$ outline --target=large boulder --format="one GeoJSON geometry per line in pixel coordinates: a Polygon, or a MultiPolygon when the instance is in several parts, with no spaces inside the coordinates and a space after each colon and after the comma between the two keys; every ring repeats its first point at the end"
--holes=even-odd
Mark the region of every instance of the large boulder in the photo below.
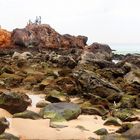
{"type": "Polygon", "coordinates": [[[13,114],[16,113],[25,111],[30,104],[31,106],[31,100],[27,95],[22,93],[8,92],[2,93],[4,92],[0,93],[0,108],[2,108],[13,114]]]}
{"type": "Polygon", "coordinates": [[[69,35],[61,35],[58,33],[52,28],[49,25],[45,24],[38,25],[36,24],[29,24],[23,29],[15,29],[12,34],[12,40],[13,44],[24,47],[30,47],[39,46],[45,48],[69,48],[73,47],[82,48],[86,45],[87,39],[87,37],[81,36],[77,36],[77,37],[69,35]]]}
{"type": "Polygon", "coordinates": [[[122,135],[131,139],[136,140],[136,139],[140,139],[140,130],[139,132],[140,128],[140,123],[136,124],[134,126],[124,133],[122,135]]]}
{"type": "Polygon", "coordinates": [[[81,57],[82,61],[81,59],[81,63],[91,63],[95,61],[96,60],[101,60],[99,61],[107,60],[107,61],[112,59],[112,52],[111,48],[107,45],[96,43],[91,44],[93,45],[87,46],[86,46],[83,53],[81,57]]]}
{"type": "Polygon", "coordinates": [[[122,62],[127,62],[132,64],[140,68],[140,55],[138,54],[127,54],[123,60],[122,62]]]}
{"type": "Polygon", "coordinates": [[[93,95],[100,96],[102,98],[106,98],[111,95],[115,96],[115,95],[119,97],[117,98],[116,96],[114,99],[115,102],[119,102],[119,101],[121,98],[122,94],[121,92],[116,86],[109,82],[105,80],[100,78],[97,74],[91,71],[82,69],[81,67],[77,67],[73,72],[73,76],[76,80],[77,78],[77,83],[78,83],[80,87],[81,85],[81,94],[82,92],[85,96],[89,96],[90,98],[90,100],[93,95]]]}
{"type": "Polygon", "coordinates": [[[52,120],[53,121],[59,121],[70,120],[75,119],[80,115],[81,111],[80,107],[77,105],[73,103],[70,103],[62,102],[60,103],[54,103],[47,105],[47,106],[40,110],[40,115],[44,118],[48,118],[52,120]]]}
{"type": "Polygon", "coordinates": [[[11,33],[5,30],[0,28],[0,48],[9,47],[11,42],[11,33]]]}

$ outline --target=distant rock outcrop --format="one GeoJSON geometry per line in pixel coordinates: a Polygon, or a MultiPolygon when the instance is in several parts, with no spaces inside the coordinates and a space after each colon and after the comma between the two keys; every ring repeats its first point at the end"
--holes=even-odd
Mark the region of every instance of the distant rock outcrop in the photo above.
{"type": "Polygon", "coordinates": [[[9,47],[11,43],[11,33],[5,30],[0,28],[0,48],[3,47],[1,48],[5,47],[9,47]]]}
{"type": "Polygon", "coordinates": [[[69,35],[61,35],[48,25],[46,24],[36,25],[38,24],[29,24],[23,29],[17,29],[13,30],[12,37],[12,41],[14,45],[16,45],[24,47],[33,47],[37,46],[41,48],[71,48],[73,47],[82,48],[86,45],[87,39],[87,37],[83,36],[77,36],[77,37],[69,35]]]}

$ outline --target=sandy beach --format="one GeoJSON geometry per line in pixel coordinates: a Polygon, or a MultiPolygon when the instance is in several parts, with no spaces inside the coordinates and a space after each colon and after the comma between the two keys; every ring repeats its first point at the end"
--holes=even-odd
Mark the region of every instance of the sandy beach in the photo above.
{"type": "MultiPolygon", "coordinates": [[[[0,114],[3,114],[3,116],[6,116],[10,123],[10,128],[5,131],[12,134],[13,134],[16,136],[20,137],[21,140],[66,140],[72,140],[70,139],[77,140],[86,140],[91,137],[97,139],[101,138],[94,133],[93,132],[101,128],[105,128],[109,131],[107,132],[112,132],[118,129],[118,127],[112,126],[105,126],[103,125],[104,121],[102,120],[100,116],[96,115],[80,115],[77,119],[66,122],[56,123],[55,124],[59,125],[63,125],[67,127],[61,128],[54,128],[50,127],[50,120],[48,119],[32,120],[32,119],[12,118],[11,119],[12,115],[4,110],[0,109],[0,114]]],[[[37,101],[42,100],[42,94],[41,96],[33,95],[29,95],[33,102],[32,106],[28,107],[28,110],[33,110],[31,111],[39,112],[40,109],[35,107],[35,103],[37,103],[37,101]]]]}

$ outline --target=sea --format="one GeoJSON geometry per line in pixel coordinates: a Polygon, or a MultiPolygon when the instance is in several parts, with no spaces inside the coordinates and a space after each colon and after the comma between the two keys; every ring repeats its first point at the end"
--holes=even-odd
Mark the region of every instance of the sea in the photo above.
{"type": "Polygon", "coordinates": [[[132,54],[140,54],[140,44],[111,44],[109,45],[113,51],[114,50],[116,50],[112,52],[119,54],[124,54],[124,55],[129,53],[132,54]]]}

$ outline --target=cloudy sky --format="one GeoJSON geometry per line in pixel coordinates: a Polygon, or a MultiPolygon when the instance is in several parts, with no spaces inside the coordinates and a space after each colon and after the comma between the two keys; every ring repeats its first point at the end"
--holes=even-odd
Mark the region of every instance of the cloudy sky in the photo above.
{"type": "Polygon", "coordinates": [[[22,0],[0,0],[0,25],[4,28],[11,30],[17,27],[21,28],[25,26],[29,19],[34,20],[36,16],[42,16],[42,22],[49,24],[58,32],[63,34],[68,33],[74,35],[80,34],[85,35],[89,37],[89,43],[96,42],[106,43],[113,44],[117,43],[122,44],[120,43],[127,44],[140,44],[140,0],[22,0]]]}

